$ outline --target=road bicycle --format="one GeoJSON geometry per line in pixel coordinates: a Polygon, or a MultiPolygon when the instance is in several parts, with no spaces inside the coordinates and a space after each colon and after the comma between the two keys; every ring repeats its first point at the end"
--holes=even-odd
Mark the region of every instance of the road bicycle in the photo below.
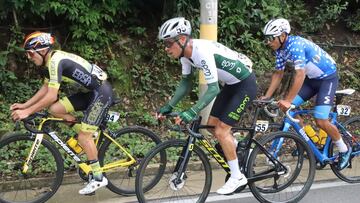
{"type": "MultiPolygon", "coordinates": [[[[351,95],[354,91],[350,89],[339,91],[336,92],[336,101],[334,110],[330,114],[331,123],[337,127],[343,139],[348,146],[352,147],[351,157],[349,161],[349,166],[343,170],[339,170],[337,166],[338,153],[336,150],[330,136],[327,137],[324,145],[320,147],[313,142],[305,132],[303,127],[299,124],[299,120],[294,118],[299,115],[302,117],[305,115],[313,115],[314,110],[310,109],[301,109],[303,110],[295,109],[294,105],[287,113],[287,117],[284,117],[282,130],[285,134],[290,128],[297,133],[297,135],[305,140],[310,147],[314,154],[317,162],[321,166],[317,168],[322,168],[329,164],[334,174],[340,179],[346,182],[352,183],[356,183],[360,182],[360,161],[359,157],[360,153],[360,117],[358,116],[353,117],[343,122],[339,122],[337,119],[338,114],[343,115],[349,113],[349,107],[347,106],[340,105],[342,98],[346,96],[351,95]]],[[[276,156],[277,150],[281,149],[282,138],[274,141],[272,147],[273,155],[276,156]]]]}
{"type": "MultiPolygon", "coordinates": [[[[215,167],[217,162],[220,169],[215,171],[216,176],[221,175],[221,168],[227,173],[225,180],[230,177],[230,169],[225,160],[207,138],[203,134],[199,133],[199,129],[210,129],[214,127],[201,124],[201,116],[181,130],[181,131],[188,135],[187,139],[176,139],[163,142],[150,151],[142,161],[137,172],[136,181],[136,194],[139,202],[205,202],[211,189],[212,181],[212,166],[215,167]],[[200,146],[202,146],[216,162],[210,162],[208,157],[200,146]],[[165,160],[161,161],[162,154],[165,154],[165,160]],[[165,166],[160,168],[158,165],[165,166]]],[[[237,131],[242,130],[248,132],[247,137],[238,143],[237,152],[241,171],[246,175],[251,192],[254,194],[255,198],[261,202],[298,202],[307,193],[313,182],[315,171],[315,159],[309,147],[303,139],[290,132],[276,132],[261,136],[259,140],[254,139],[257,117],[261,108],[269,103],[268,101],[254,101],[256,108],[251,127],[247,128],[235,127],[232,129],[237,131]],[[274,141],[282,138],[284,146],[280,150],[276,157],[268,150],[274,141]],[[294,148],[299,151],[295,157],[291,153],[294,148]]],[[[178,114],[173,114],[170,116],[175,116],[178,114]]]]}
{"type": "MultiPolygon", "coordinates": [[[[70,156],[77,164],[80,177],[86,180],[92,168],[86,162],[81,159],[82,155],[77,153],[63,141],[51,127],[55,124],[68,122],[62,119],[50,117],[45,113],[36,113],[23,120],[27,133],[17,132],[5,138],[0,141],[0,202],[12,203],[13,202],[18,202],[36,203],[45,202],[55,194],[62,182],[64,177],[64,161],[57,147],[62,148],[66,155],[70,156]]],[[[119,118],[119,113],[110,111],[100,126],[97,132],[99,134],[95,140],[98,151],[99,161],[105,176],[109,179],[108,189],[118,194],[125,195],[134,195],[135,191],[135,178],[137,167],[147,152],[161,142],[160,138],[151,131],[145,128],[137,126],[131,126],[113,131],[107,128],[108,122],[116,122],[119,118]]]]}

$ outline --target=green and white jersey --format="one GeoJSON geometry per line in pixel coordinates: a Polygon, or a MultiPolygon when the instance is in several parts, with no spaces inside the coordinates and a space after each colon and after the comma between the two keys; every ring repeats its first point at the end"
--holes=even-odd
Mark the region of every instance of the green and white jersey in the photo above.
{"type": "Polygon", "coordinates": [[[187,75],[191,74],[191,67],[193,66],[202,70],[203,70],[205,78],[208,84],[216,82],[221,81],[229,85],[238,83],[247,78],[251,74],[253,62],[245,55],[232,50],[225,46],[219,43],[212,41],[200,39],[192,39],[193,45],[192,55],[190,59],[183,57],[180,59],[182,66],[182,74],[187,75]]]}

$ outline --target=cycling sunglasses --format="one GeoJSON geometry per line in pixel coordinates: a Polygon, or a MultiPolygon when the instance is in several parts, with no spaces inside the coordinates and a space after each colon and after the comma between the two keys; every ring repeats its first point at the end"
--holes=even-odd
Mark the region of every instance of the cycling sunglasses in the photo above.
{"type": "Polygon", "coordinates": [[[266,44],[271,42],[274,41],[276,37],[275,37],[271,35],[266,35],[264,38],[264,43],[266,44]]]}
{"type": "Polygon", "coordinates": [[[168,48],[172,47],[173,45],[177,40],[165,40],[164,43],[165,47],[168,48]]]}
{"type": "Polygon", "coordinates": [[[36,51],[31,49],[30,50],[26,50],[26,56],[28,56],[33,57],[36,53],[36,51]]]}

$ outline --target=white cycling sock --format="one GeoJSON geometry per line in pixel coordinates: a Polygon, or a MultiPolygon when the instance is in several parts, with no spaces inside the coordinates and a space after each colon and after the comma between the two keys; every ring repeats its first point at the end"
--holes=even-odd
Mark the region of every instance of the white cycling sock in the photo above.
{"type": "Polygon", "coordinates": [[[334,141],[334,142],[337,147],[338,147],[340,153],[341,152],[346,152],[348,151],[348,147],[347,146],[344,142],[342,138],[338,139],[340,140],[334,141]]]}
{"type": "Polygon", "coordinates": [[[242,178],[242,173],[240,171],[239,166],[238,159],[233,159],[235,160],[228,161],[228,164],[230,168],[231,173],[231,177],[234,178],[238,179],[242,178]]]}

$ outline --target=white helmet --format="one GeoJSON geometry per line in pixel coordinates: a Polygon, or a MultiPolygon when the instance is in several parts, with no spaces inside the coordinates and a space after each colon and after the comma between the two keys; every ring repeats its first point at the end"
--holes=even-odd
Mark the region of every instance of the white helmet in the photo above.
{"type": "Polygon", "coordinates": [[[190,35],[191,33],[191,26],[189,21],[182,17],[176,17],[178,18],[173,18],[168,20],[161,26],[158,37],[161,40],[163,40],[176,37],[179,35],[183,34],[186,35],[190,35]]]}
{"type": "Polygon", "coordinates": [[[274,19],[269,21],[265,26],[263,31],[264,35],[270,35],[275,37],[279,36],[284,32],[286,32],[288,34],[290,33],[291,29],[290,25],[288,21],[288,20],[281,18],[277,19],[274,19]]]}

